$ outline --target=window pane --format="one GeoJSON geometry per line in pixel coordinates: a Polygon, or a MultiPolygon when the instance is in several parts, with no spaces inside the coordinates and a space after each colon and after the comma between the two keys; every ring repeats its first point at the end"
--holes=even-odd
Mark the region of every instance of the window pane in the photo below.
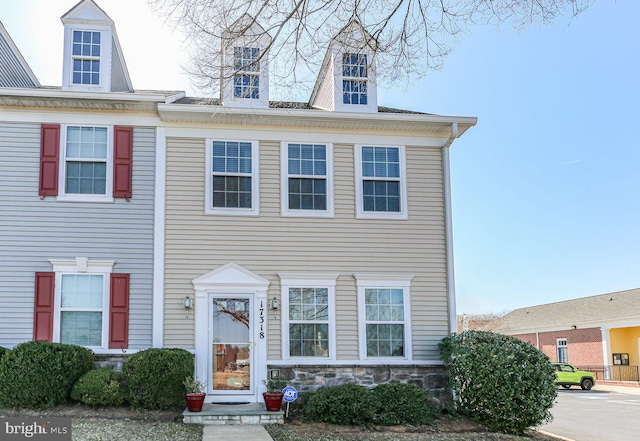
{"type": "Polygon", "coordinates": [[[60,337],[61,343],[85,346],[102,346],[102,312],[88,312],[62,311],[60,322],[60,337]]]}
{"type": "Polygon", "coordinates": [[[290,356],[328,357],[328,324],[289,324],[290,356]]]}
{"type": "Polygon", "coordinates": [[[397,356],[404,356],[404,325],[398,324],[368,324],[366,327],[367,341],[367,356],[382,356],[386,357],[397,356]]]}
{"type": "Polygon", "coordinates": [[[63,274],[61,284],[61,308],[81,308],[102,309],[103,301],[104,279],[102,275],[91,275],[63,274]]]}
{"type": "Polygon", "coordinates": [[[289,178],[289,208],[303,210],[326,210],[326,180],[322,179],[294,178],[289,178]]]}

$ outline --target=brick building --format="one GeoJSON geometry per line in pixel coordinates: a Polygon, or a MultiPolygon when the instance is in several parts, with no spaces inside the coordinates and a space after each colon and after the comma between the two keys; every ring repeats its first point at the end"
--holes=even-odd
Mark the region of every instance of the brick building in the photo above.
{"type": "Polygon", "coordinates": [[[638,374],[640,339],[640,289],[604,294],[548,304],[523,308],[510,312],[490,325],[492,331],[512,336],[532,344],[543,352],[553,361],[565,361],[582,368],[586,368],[596,372],[601,379],[639,381],[638,374]]]}

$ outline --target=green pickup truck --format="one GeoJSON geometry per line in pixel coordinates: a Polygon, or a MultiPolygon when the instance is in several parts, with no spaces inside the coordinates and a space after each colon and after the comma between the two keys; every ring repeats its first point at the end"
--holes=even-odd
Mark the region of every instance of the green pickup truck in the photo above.
{"type": "Polygon", "coordinates": [[[555,362],[551,364],[555,367],[557,376],[556,383],[566,389],[568,389],[573,385],[579,386],[584,390],[589,390],[594,386],[596,381],[593,373],[582,371],[567,363],[559,362],[555,362]]]}

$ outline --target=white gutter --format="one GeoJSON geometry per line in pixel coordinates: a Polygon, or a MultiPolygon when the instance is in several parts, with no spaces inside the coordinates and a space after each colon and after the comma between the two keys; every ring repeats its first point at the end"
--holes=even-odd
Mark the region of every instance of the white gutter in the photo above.
{"type": "Polygon", "coordinates": [[[454,121],[451,125],[451,135],[445,143],[442,150],[443,166],[444,195],[445,215],[446,258],[447,262],[447,268],[446,272],[448,292],[449,320],[450,333],[455,333],[457,329],[456,301],[455,290],[454,265],[453,237],[452,216],[450,169],[450,153],[449,148],[452,143],[458,136],[458,124],[454,121]]]}
{"type": "MultiPolygon", "coordinates": [[[[10,96],[22,98],[38,98],[61,99],[88,100],[122,101],[129,102],[153,102],[164,103],[167,99],[166,94],[137,92],[130,93],[112,92],[86,92],[62,90],[57,88],[53,89],[19,88],[2,88],[0,91],[0,96],[10,96]]],[[[178,97],[181,93],[173,95],[178,97]]]]}
{"type": "Polygon", "coordinates": [[[210,105],[184,104],[158,104],[158,110],[161,115],[182,114],[186,115],[233,116],[246,117],[250,116],[263,117],[283,117],[308,118],[330,120],[395,121],[406,122],[411,121],[421,123],[426,122],[448,124],[459,124],[472,126],[477,123],[477,118],[473,117],[448,116],[416,113],[396,113],[386,112],[374,113],[352,112],[339,112],[314,109],[268,108],[245,108],[210,105]]]}

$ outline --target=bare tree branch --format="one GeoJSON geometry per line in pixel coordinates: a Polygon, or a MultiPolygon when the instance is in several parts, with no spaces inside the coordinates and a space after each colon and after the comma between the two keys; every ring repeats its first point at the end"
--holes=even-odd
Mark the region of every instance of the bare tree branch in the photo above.
{"type": "Polygon", "coordinates": [[[334,37],[352,21],[358,21],[371,39],[365,44],[375,49],[378,81],[389,85],[423,77],[428,70],[441,68],[444,60],[463,34],[473,25],[501,25],[506,23],[517,29],[553,23],[557,18],[568,15],[571,19],[585,10],[596,0],[259,0],[148,0],[153,9],[172,24],[183,28],[188,39],[192,59],[186,68],[198,86],[205,91],[217,91],[224,72],[222,61],[223,33],[246,13],[254,20],[234,32],[258,41],[267,33],[271,38],[268,49],[269,60],[256,60],[261,63],[268,61],[271,86],[284,95],[292,95],[314,83],[328,46],[334,37]],[[249,35],[258,23],[264,31],[264,35],[249,35]]]}

